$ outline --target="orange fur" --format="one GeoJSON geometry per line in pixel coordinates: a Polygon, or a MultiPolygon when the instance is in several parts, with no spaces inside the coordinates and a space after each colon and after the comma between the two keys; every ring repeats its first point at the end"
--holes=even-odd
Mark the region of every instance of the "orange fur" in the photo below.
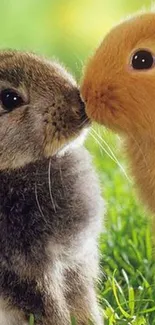
{"type": "Polygon", "coordinates": [[[85,71],[84,79],[82,83],[81,90],[82,96],[86,104],[87,113],[90,118],[124,135],[126,143],[127,150],[131,160],[132,171],[138,185],[142,199],[147,204],[151,211],[155,212],[155,66],[148,70],[132,70],[130,63],[130,59],[133,52],[139,49],[147,49],[155,55],[155,13],[146,13],[132,18],[120,24],[111,30],[111,32],[107,35],[94,55],[89,61],[85,71]]]}

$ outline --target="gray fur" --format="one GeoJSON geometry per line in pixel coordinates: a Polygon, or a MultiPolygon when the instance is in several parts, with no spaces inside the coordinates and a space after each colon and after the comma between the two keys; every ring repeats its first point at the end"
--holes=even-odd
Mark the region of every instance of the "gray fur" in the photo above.
{"type": "Polygon", "coordinates": [[[103,211],[103,204],[97,179],[93,169],[89,154],[81,145],[81,148],[68,146],[64,153],[61,149],[80,134],[87,125],[87,120],[84,113],[77,86],[73,79],[60,67],[45,60],[29,54],[14,52],[3,52],[0,56],[3,60],[0,64],[0,87],[6,88],[8,83],[14,89],[18,89],[25,99],[24,105],[7,114],[1,105],[0,110],[0,137],[1,141],[0,150],[0,288],[0,325],[27,325],[30,313],[34,313],[36,325],[69,325],[71,315],[75,316],[78,325],[86,325],[91,318],[96,325],[101,325],[102,323],[95,294],[95,283],[98,276],[98,259],[97,238],[101,228],[101,215],[103,211]]]}

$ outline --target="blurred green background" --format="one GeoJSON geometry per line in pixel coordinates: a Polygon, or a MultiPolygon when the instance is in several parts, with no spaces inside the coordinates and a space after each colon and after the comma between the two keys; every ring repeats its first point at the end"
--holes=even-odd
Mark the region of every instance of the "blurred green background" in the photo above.
{"type": "MultiPolygon", "coordinates": [[[[155,264],[152,258],[152,245],[150,231],[150,225],[146,217],[146,213],[138,202],[132,185],[124,175],[119,165],[126,167],[126,163],[119,149],[121,145],[120,139],[108,131],[97,127],[89,137],[86,144],[94,158],[94,162],[98,171],[104,196],[107,202],[106,231],[100,238],[101,266],[103,277],[100,283],[99,299],[103,307],[106,324],[112,324],[155,325],[155,264]],[[117,157],[119,162],[116,162],[111,150],[117,157]],[[105,150],[109,152],[111,158],[106,154],[105,150]],[[114,277],[114,270],[118,270],[114,277]],[[118,289],[118,297],[115,296],[118,289]],[[107,277],[103,276],[106,271],[107,277]]],[[[84,64],[110,28],[119,22],[122,18],[142,9],[151,7],[152,0],[33,0],[0,0],[0,47],[31,51],[57,59],[67,67],[79,81],[81,77],[84,64]]]]}
{"type": "Polygon", "coordinates": [[[25,50],[29,50],[46,55],[57,58],[68,66],[75,75],[79,78],[81,74],[81,70],[84,62],[98,44],[108,30],[123,17],[144,7],[148,7],[152,4],[150,0],[74,0],[0,0],[0,44],[1,48],[13,48],[25,50]]]}

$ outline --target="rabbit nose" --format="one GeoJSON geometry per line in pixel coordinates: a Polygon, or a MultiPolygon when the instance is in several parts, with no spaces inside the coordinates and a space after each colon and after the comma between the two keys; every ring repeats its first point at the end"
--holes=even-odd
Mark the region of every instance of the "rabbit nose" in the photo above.
{"type": "Polygon", "coordinates": [[[81,115],[85,114],[86,115],[85,105],[80,96],[80,111],[81,115]]]}
{"type": "Polygon", "coordinates": [[[80,112],[79,110],[81,120],[83,121],[87,121],[88,124],[89,120],[88,116],[86,112],[86,108],[85,104],[82,99],[79,93],[80,103],[80,112]]]}
{"type": "Polygon", "coordinates": [[[84,115],[85,119],[87,117],[86,115],[85,104],[81,97],[80,91],[76,89],[76,93],[74,93],[73,104],[75,108],[76,112],[78,115],[79,116],[82,118],[84,115]]]}

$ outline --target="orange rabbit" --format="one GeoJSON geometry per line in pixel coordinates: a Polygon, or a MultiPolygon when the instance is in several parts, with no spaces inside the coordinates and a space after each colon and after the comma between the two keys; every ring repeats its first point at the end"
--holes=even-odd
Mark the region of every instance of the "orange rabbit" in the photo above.
{"type": "Polygon", "coordinates": [[[90,60],[86,68],[83,82],[81,88],[82,96],[86,104],[86,110],[89,117],[98,122],[123,135],[124,137],[128,154],[131,160],[132,171],[139,189],[142,200],[146,203],[152,212],[155,212],[155,13],[145,13],[125,21],[117,26],[107,35],[94,55],[90,60]]]}

